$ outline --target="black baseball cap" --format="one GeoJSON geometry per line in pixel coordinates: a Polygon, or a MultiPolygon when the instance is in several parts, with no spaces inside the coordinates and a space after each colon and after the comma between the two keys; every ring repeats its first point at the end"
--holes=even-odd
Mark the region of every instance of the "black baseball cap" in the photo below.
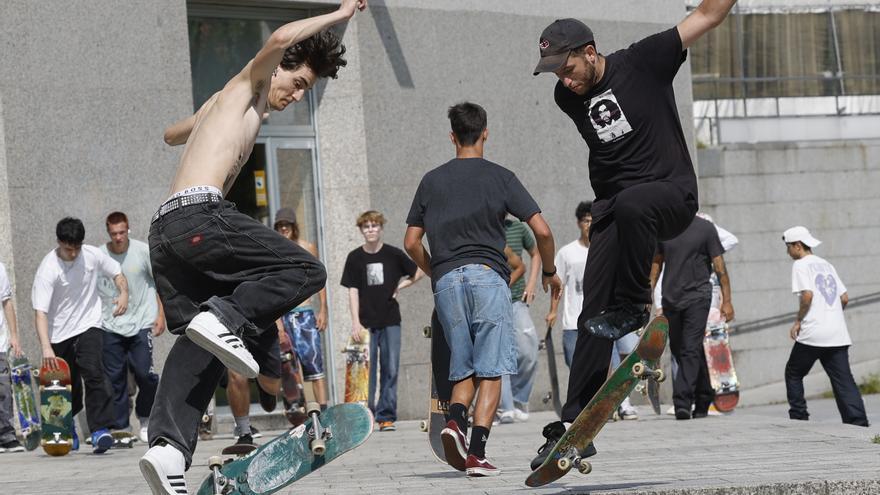
{"type": "Polygon", "coordinates": [[[595,41],[593,33],[587,25],[577,19],[567,18],[554,21],[542,32],[539,43],[541,57],[534,71],[533,76],[543,72],[553,72],[561,67],[566,61],[571,50],[595,41]]]}

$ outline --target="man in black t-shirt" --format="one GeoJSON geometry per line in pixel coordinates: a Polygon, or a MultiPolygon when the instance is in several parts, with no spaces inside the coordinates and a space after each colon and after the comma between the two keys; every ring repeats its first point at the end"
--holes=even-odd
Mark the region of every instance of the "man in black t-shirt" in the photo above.
{"type": "Polygon", "coordinates": [[[660,242],[652,265],[651,284],[655,284],[662,268],[664,272],[662,287],[662,312],[669,320],[670,350],[680,366],[673,379],[673,400],[676,418],[680,420],[707,417],[708,409],[714,398],[714,391],[710,382],[703,344],[706,324],[711,306],[712,294],[711,272],[715,272],[720,283],[722,296],[721,315],[728,322],[734,318],[729,279],[723,258],[724,251],[714,224],[697,216],[683,233],[671,240],[660,242]]]}
{"type": "Polygon", "coordinates": [[[360,215],[356,223],[366,242],[348,254],[342,276],[341,285],[349,289],[349,301],[352,323],[351,337],[356,342],[360,342],[365,328],[370,331],[370,354],[372,362],[370,367],[368,405],[375,415],[380,431],[392,431],[396,429],[394,423],[397,419],[397,386],[401,340],[401,316],[397,298],[399,291],[410,286],[425,275],[401,249],[382,243],[382,233],[386,218],[379,212],[371,210],[360,215]],[[377,384],[379,389],[379,401],[374,403],[377,384]],[[382,372],[377,381],[376,374],[380,368],[382,372]]]}
{"type": "MultiPolygon", "coordinates": [[[[572,362],[567,399],[560,422],[548,424],[543,433],[547,440],[532,463],[540,463],[565,430],[565,424],[574,420],[606,379],[613,341],[647,323],[651,294],[649,279],[651,261],[658,241],[675,237],[689,225],[698,208],[697,182],[675,104],[672,81],[685,58],[687,48],[726,17],[736,0],[704,0],[691,15],[669,30],[648,37],[607,56],[599,55],[591,29],[576,19],[557,20],[544,30],[539,41],[541,58],[534,73],[553,72],[559,78],[553,95],[558,106],[574,123],[589,148],[589,176],[595,195],[590,255],[585,268],[584,280],[589,280],[578,322],[579,334],[572,362]]],[[[592,444],[582,453],[587,456],[596,454],[592,444]]]]}
{"type": "Polygon", "coordinates": [[[454,383],[446,426],[441,435],[448,464],[470,476],[494,476],[500,471],[486,460],[485,446],[500,397],[502,376],[517,373],[516,340],[512,321],[513,311],[508,283],[511,274],[504,252],[506,242],[504,218],[508,213],[526,222],[533,231],[543,267],[542,285],[545,291],[552,287],[552,297],[559,298],[561,283],[554,266],[554,243],[552,234],[535,201],[512,172],[483,158],[483,147],[488,136],[486,111],[474,103],[461,103],[448,110],[452,130],[450,137],[456,149],[456,158],[428,172],[419,184],[408,215],[405,248],[422,270],[431,275],[434,291],[435,307],[451,352],[449,378],[454,383]],[[467,412],[476,395],[471,442],[467,441],[467,412]],[[426,233],[431,250],[430,255],[421,242],[426,233]]]}

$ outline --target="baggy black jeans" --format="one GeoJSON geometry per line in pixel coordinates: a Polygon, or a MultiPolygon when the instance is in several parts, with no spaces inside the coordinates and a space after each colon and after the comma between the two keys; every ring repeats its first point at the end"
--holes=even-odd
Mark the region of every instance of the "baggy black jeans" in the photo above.
{"type": "Polygon", "coordinates": [[[848,356],[848,346],[826,347],[818,347],[795,342],[784,372],[788,401],[790,406],[789,413],[791,419],[807,420],[809,416],[804,395],[803,379],[809,372],[816,360],[820,361],[830,380],[836,403],[843,423],[867,427],[869,426],[863,399],[851,372],[848,356]]]}
{"type": "Polygon", "coordinates": [[[62,358],[68,363],[71,373],[72,395],[72,414],[75,415],[85,407],[87,424],[92,433],[101,429],[118,428],[113,411],[112,386],[104,371],[103,354],[103,343],[104,329],[93,327],[74,337],[51,345],[56,357],[62,358]],[[85,393],[85,400],[83,400],[83,388],[85,393]]]}
{"type": "MultiPolygon", "coordinates": [[[[152,268],[157,290],[164,306],[169,331],[179,335],[166,360],[150,417],[149,432],[150,446],[163,439],[184,453],[188,470],[198,437],[198,424],[212,397],[224,370],[219,360],[183,335],[190,320],[202,311],[210,311],[233,332],[242,337],[246,346],[254,346],[263,329],[275,329],[274,321],[319,291],[325,285],[326,273],[322,264],[304,249],[252,218],[237,211],[233,203],[224,201],[182,207],[156,219],[151,226],[149,240],[152,268]]],[[[254,351],[255,357],[267,354],[254,351]]]]}
{"type": "Polygon", "coordinates": [[[584,329],[585,322],[610,306],[622,303],[647,304],[651,303],[650,268],[658,241],[674,238],[686,229],[695,216],[698,206],[696,198],[670,182],[652,182],[631,186],[618,193],[613,203],[613,211],[594,222],[590,232],[590,251],[585,268],[582,312],[578,320],[578,335],[571,364],[567,395],[561,417],[564,422],[572,422],[606,380],[613,344],[612,340],[594,336],[584,329]]]}
{"type": "Polygon", "coordinates": [[[711,385],[705,353],[704,344],[706,325],[711,305],[711,297],[692,302],[682,309],[677,309],[664,304],[663,311],[669,322],[669,343],[672,354],[679,363],[678,372],[673,380],[673,403],[676,410],[682,409],[690,413],[693,405],[695,412],[706,413],[714,398],[714,390],[711,385]]]}

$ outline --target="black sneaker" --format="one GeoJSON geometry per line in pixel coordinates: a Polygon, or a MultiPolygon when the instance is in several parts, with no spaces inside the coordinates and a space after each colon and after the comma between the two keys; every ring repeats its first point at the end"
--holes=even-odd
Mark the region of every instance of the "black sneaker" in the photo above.
{"type": "Polygon", "coordinates": [[[597,316],[588,320],[584,324],[586,330],[591,334],[600,337],[612,340],[616,340],[626,335],[643,327],[648,321],[650,314],[644,304],[623,304],[614,306],[605,310],[597,316]]]}
{"type": "Polygon", "coordinates": [[[677,408],[675,411],[675,416],[677,420],[687,420],[691,419],[691,412],[686,409],[682,408],[677,408]]]}
{"type": "Polygon", "coordinates": [[[254,438],[261,438],[263,435],[260,430],[258,430],[255,426],[251,425],[250,427],[251,435],[254,438]]]}
{"type": "Polygon", "coordinates": [[[257,388],[259,396],[259,400],[260,404],[264,411],[268,412],[272,412],[275,410],[277,403],[277,397],[263,390],[258,381],[257,382],[257,388]]]}
{"type": "Polygon", "coordinates": [[[558,441],[564,434],[566,430],[564,424],[560,421],[556,421],[548,424],[543,429],[542,434],[546,439],[545,443],[538,449],[536,457],[530,462],[530,467],[533,471],[539,467],[540,467],[558,441]]]}
{"type": "Polygon", "coordinates": [[[254,440],[251,434],[246,434],[238,437],[236,443],[238,445],[254,445],[254,440]]]}
{"type": "Polygon", "coordinates": [[[0,452],[7,452],[11,453],[18,452],[23,452],[26,450],[20,443],[17,439],[14,439],[1,445],[0,446],[2,449],[0,452]]]}

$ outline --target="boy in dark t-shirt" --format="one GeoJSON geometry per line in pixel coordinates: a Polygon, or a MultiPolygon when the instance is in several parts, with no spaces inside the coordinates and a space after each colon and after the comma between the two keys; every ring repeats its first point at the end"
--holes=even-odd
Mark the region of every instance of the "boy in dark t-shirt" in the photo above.
{"type": "MultiPolygon", "coordinates": [[[[589,148],[589,177],[596,196],[592,209],[591,248],[583,279],[589,280],[578,322],[579,334],[574,353],[567,397],[560,422],[551,423],[543,429],[546,440],[531,466],[539,466],[561,435],[599,389],[607,375],[613,341],[647,323],[651,294],[649,279],[651,262],[657,242],[675,237],[688,226],[698,210],[697,182],[677,112],[672,82],[686,56],[686,49],[706,32],[723,22],[736,0],[704,0],[693,13],[675,27],[646,38],[607,56],[599,55],[591,29],[577,19],[556,20],[542,32],[539,42],[541,58],[533,73],[552,72],[559,78],[554,93],[556,104],[572,120],[589,148]]],[[[595,455],[595,448],[590,444],[581,455],[595,455]]]]}
{"type": "Polygon", "coordinates": [[[368,406],[374,412],[381,431],[394,431],[397,418],[397,386],[401,340],[401,316],[397,298],[399,291],[412,285],[424,275],[410,258],[398,248],[381,242],[385,218],[380,212],[371,210],[359,215],[357,225],[365,240],[364,244],[349,253],[343,271],[341,285],[348,288],[352,323],[352,340],[360,342],[363,329],[368,329],[370,333],[370,354],[374,362],[370,366],[368,406]],[[378,403],[374,403],[376,387],[380,388],[378,403]],[[376,375],[379,368],[381,372],[378,381],[376,375]]]}
{"type": "Polygon", "coordinates": [[[516,347],[508,282],[510,273],[505,254],[505,216],[509,213],[526,222],[534,232],[543,267],[542,284],[545,290],[552,287],[552,297],[559,297],[561,283],[553,264],[554,246],[553,236],[535,201],[512,172],[483,158],[483,146],[488,136],[486,111],[477,104],[461,103],[448,110],[452,131],[450,137],[456,148],[456,158],[426,173],[418,187],[407,220],[405,248],[422,270],[431,275],[434,291],[435,307],[451,350],[449,378],[453,383],[447,426],[441,434],[448,464],[470,476],[490,476],[499,474],[499,470],[486,460],[485,446],[500,397],[501,376],[516,373],[516,347]],[[469,444],[467,440],[467,411],[476,396],[474,423],[469,444]],[[431,251],[430,255],[421,242],[426,233],[431,251]]]}

